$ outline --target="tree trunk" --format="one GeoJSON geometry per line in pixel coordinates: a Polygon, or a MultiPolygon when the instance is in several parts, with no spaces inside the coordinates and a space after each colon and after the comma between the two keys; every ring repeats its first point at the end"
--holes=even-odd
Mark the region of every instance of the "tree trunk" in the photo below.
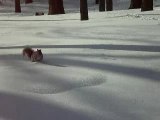
{"type": "Polygon", "coordinates": [[[61,14],[65,14],[63,3],[63,0],[49,0],[49,10],[48,14],[50,15],[61,14]]]}
{"type": "Polygon", "coordinates": [[[142,4],[141,11],[146,11],[153,10],[153,0],[142,0],[142,4]]]}
{"type": "Polygon", "coordinates": [[[88,20],[89,19],[88,16],[88,7],[87,0],[80,0],[80,8],[81,20],[88,20]]]}
{"type": "Polygon", "coordinates": [[[25,0],[25,4],[32,3],[34,1],[32,0],[25,0]]]}
{"type": "Polygon", "coordinates": [[[99,0],[95,0],[95,3],[98,4],[99,4],[99,0]]]}
{"type": "Polygon", "coordinates": [[[129,9],[134,9],[141,8],[142,2],[142,0],[131,0],[130,6],[129,9]]]}
{"type": "Polygon", "coordinates": [[[50,15],[54,14],[54,7],[53,3],[55,3],[51,0],[47,1],[49,2],[49,10],[48,14],[50,15]]]}
{"type": "Polygon", "coordinates": [[[15,0],[15,12],[17,13],[21,13],[21,11],[20,0],[15,0]]]}
{"type": "Polygon", "coordinates": [[[105,11],[105,0],[99,0],[99,11],[105,11]]]}
{"type": "Polygon", "coordinates": [[[106,0],[106,10],[108,11],[112,11],[113,9],[113,4],[112,0],[106,0]]]}

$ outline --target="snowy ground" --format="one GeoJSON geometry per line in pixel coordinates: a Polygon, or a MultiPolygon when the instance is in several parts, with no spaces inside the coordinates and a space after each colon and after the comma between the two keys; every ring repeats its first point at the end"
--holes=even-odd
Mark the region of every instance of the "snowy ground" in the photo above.
{"type": "Polygon", "coordinates": [[[155,10],[150,12],[140,12],[140,10],[116,11],[106,13],[92,12],[89,13],[90,20],[81,22],[79,19],[79,13],[70,13],[65,15],[51,16],[35,16],[10,13],[0,13],[0,24],[0,108],[0,120],[160,120],[160,113],[160,66],[160,8],[155,8],[155,10]],[[33,63],[28,60],[23,58],[21,54],[22,50],[25,46],[32,46],[34,49],[41,48],[44,55],[44,59],[43,63],[33,63]]]}

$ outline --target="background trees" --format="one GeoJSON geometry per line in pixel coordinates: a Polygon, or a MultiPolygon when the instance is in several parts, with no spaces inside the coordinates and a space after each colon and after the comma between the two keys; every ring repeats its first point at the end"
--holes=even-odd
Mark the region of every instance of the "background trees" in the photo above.
{"type": "MultiPolygon", "coordinates": [[[[131,0],[129,9],[141,8],[141,11],[144,11],[153,10],[153,0],[131,0]]],[[[63,5],[63,0],[48,0],[49,6],[48,14],[50,15],[57,14],[63,14],[65,13],[63,5]]],[[[111,0],[95,0],[94,2],[97,4],[99,4],[99,11],[103,11],[107,10],[108,11],[112,11],[113,9],[113,1],[111,0]]],[[[88,9],[87,0],[83,1],[85,0],[80,1],[80,7],[81,17],[82,21],[84,19],[88,19],[88,9]]],[[[21,12],[21,8],[20,3],[21,0],[12,0],[15,1],[15,11],[16,13],[20,13],[21,12]]],[[[27,5],[27,3],[31,3],[34,1],[32,0],[24,0],[22,1],[26,3],[27,5]]],[[[5,1],[7,0],[3,0],[3,2],[5,1]]]]}
{"type": "Polygon", "coordinates": [[[131,0],[131,1],[129,9],[132,9],[141,8],[142,2],[142,0],[131,0]]]}
{"type": "Polygon", "coordinates": [[[20,0],[15,0],[15,11],[16,13],[20,13],[21,11],[20,0]]]}
{"type": "Polygon", "coordinates": [[[153,10],[153,0],[142,0],[142,4],[141,11],[146,11],[153,10]]]}
{"type": "Polygon", "coordinates": [[[112,11],[113,9],[113,4],[112,0],[106,0],[106,10],[108,11],[112,11]]]}
{"type": "Polygon", "coordinates": [[[64,14],[65,13],[63,4],[63,0],[51,0],[47,1],[49,2],[49,10],[48,14],[50,15],[59,14],[64,14]]]}
{"type": "Polygon", "coordinates": [[[105,11],[105,0],[99,0],[99,11],[105,11]]]}
{"type": "Polygon", "coordinates": [[[112,0],[99,0],[99,11],[105,11],[105,4],[106,6],[106,11],[112,11],[113,9],[113,4],[112,0]]]}
{"type": "Polygon", "coordinates": [[[153,0],[131,0],[130,6],[129,9],[132,9],[141,8],[141,11],[144,11],[153,10],[153,0]]]}
{"type": "Polygon", "coordinates": [[[25,0],[25,4],[32,3],[34,1],[32,0],[25,0]]]}
{"type": "Polygon", "coordinates": [[[80,8],[81,20],[88,20],[89,19],[88,16],[88,7],[87,0],[80,0],[80,8]]]}
{"type": "Polygon", "coordinates": [[[95,0],[95,3],[98,4],[99,4],[99,0],[95,0]]]}

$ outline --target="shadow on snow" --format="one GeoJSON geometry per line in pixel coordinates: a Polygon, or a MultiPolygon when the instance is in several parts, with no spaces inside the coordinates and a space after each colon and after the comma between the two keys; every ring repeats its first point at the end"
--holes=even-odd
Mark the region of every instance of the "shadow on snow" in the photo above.
{"type": "MultiPolygon", "coordinates": [[[[133,51],[139,51],[154,52],[160,52],[160,46],[155,46],[139,45],[115,45],[107,44],[109,45],[105,44],[97,44],[93,45],[32,45],[29,47],[38,48],[78,48],[93,49],[99,49],[114,50],[118,50],[133,51]]],[[[0,49],[14,49],[23,48],[27,46],[10,46],[8,47],[0,47],[0,49]]]]}

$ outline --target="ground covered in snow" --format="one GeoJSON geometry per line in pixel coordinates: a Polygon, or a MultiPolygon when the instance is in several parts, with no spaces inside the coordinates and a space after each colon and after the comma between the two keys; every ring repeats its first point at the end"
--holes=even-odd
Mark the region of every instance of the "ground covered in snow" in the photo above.
{"type": "Polygon", "coordinates": [[[155,8],[155,11],[145,12],[140,12],[140,10],[125,10],[101,13],[92,11],[88,12],[90,20],[81,22],[79,13],[69,13],[64,15],[50,16],[46,15],[42,16],[35,16],[27,14],[17,14],[8,12],[0,14],[0,100],[0,120],[160,120],[160,113],[160,66],[160,8],[155,8]],[[42,49],[44,55],[44,59],[42,63],[33,63],[22,57],[21,50],[26,46],[42,49]]]}

